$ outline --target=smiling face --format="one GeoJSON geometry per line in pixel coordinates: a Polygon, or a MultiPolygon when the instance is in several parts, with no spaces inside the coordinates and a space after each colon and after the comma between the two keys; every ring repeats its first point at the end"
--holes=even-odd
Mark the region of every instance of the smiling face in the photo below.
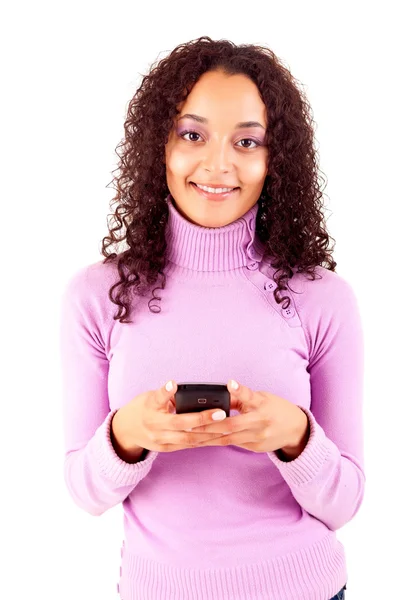
{"type": "Polygon", "coordinates": [[[267,122],[266,107],[254,82],[245,75],[239,74],[229,76],[221,72],[206,72],[197,81],[184,103],[177,107],[179,111],[165,147],[165,157],[167,185],[178,211],[190,222],[206,227],[220,227],[231,223],[241,217],[256,204],[261,194],[267,172],[267,161],[268,153],[265,141],[267,122]],[[220,200],[202,194],[192,183],[221,187],[239,187],[220,200]],[[261,125],[249,124],[241,128],[238,123],[257,122],[261,125]],[[191,118],[185,114],[198,115],[202,120],[191,118]]]}

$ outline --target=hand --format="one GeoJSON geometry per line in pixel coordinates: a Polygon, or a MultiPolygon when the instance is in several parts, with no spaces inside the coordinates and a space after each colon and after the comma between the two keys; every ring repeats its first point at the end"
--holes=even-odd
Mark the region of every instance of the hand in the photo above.
{"type": "Polygon", "coordinates": [[[114,416],[111,425],[111,437],[114,447],[122,459],[129,463],[130,456],[136,462],[144,449],[162,452],[172,452],[197,446],[202,442],[220,438],[224,434],[217,432],[200,432],[201,426],[206,426],[211,423],[215,423],[210,416],[217,411],[226,416],[224,411],[213,409],[205,410],[197,413],[171,414],[175,411],[174,395],[177,390],[177,384],[172,380],[173,386],[172,391],[167,391],[165,387],[140,394],[118,410],[114,416]],[[188,428],[198,428],[198,433],[186,433],[188,428]]]}
{"type": "Polygon", "coordinates": [[[266,391],[254,391],[242,385],[236,391],[232,386],[230,381],[228,387],[231,398],[231,410],[237,410],[242,414],[227,418],[223,421],[200,426],[193,429],[193,434],[200,432],[209,433],[229,433],[221,438],[206,440],[195,445],[201,446],[218,446],[235,445],[256,452],[282,451],[289,458],[296,458],[305,447],[309,438],[310,428],[308,417],[300,407],[285,399],[266,391]]]}

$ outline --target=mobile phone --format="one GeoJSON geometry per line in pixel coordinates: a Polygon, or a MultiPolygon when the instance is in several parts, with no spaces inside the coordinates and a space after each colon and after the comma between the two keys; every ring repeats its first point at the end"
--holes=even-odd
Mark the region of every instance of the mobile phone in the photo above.
{"type": "Polygon", "coordinates": [[[182,382],[177,384],[177,390],[175,396],[176,414],[200,412],[205,410],[214,409],[222,409],[228,418],[230,415],[230,393],[226,384],[218,383],[182,382]]]}

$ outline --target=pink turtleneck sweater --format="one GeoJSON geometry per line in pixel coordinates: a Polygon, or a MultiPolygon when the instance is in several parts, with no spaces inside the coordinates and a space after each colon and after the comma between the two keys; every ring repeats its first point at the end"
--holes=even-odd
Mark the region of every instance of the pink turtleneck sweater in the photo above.
{"type": "Polygon", "coordinates": [[[151,313],[148,307],[151,291],[146,298],[135,297],[132,324],[121,324],[112,318],[118,308],[108,298],[109,287],[119,279],[113,266],[99,262],[86,266],[69,278],[62,297],[60,326],[65,448],[65,482],[72,500],[87,513],[98,517],[121,502],[125,513],[120,576],[117,587],[122,600],[329,600],[348,582],[345,551],[334,533],[355,517],[363,499],[365,482],[363,438],[363,381],[364,361],[363,330],[355,292],[344,278],[320,266],[316,269],[321,278],[311,281],[297,271],[288,284],[297,292],[285,291],[293,301],[287,311],[275,302],[273,272],[254,228],[258,204],[235,222],[221,228],[207,228],[190,223],[178,211],[168,195],[168,209],[166,289],[159,290],[161,313],[151,313]],[[311,433],[307,446],[297,459],[283,463],[275,452],[257,453],[232,445],[201,447],[166,453],[150,451],[142,462],[127,464],[117,456],[110,441],[110,421],[117,410],[140,393],[161,387],[170,379],[181,381],[227,382],[231,377],[254,390],[270,391],[302,407],[311,422],[311,433]]]}

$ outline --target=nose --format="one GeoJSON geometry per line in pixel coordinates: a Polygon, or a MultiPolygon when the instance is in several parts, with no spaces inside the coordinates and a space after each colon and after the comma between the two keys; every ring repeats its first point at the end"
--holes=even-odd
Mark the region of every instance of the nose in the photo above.
{"type": "Polygon", "coordinates": [[[203,165],[206,170],[217,172],[219,171],[224,172],[228,171],[232,167],[233,155],[233,150],[227,141],[210,141],[204,151],[203,165]]]}

